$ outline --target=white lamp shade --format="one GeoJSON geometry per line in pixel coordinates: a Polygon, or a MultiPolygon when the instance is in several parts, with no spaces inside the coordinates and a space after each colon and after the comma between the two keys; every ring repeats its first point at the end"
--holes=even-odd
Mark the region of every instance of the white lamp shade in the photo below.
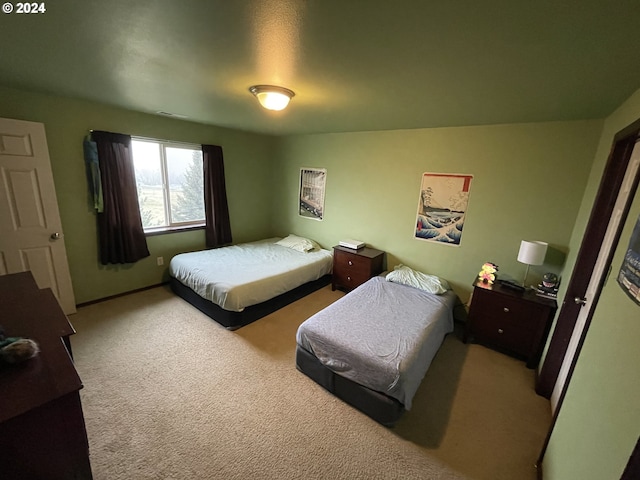
{"type": "Polygon", "coordinates": [[[529,265],[543,265],[548,245],[547,243],[538,241],[522,241],[520,247],[517,259],[521,263],[529,265]]]}

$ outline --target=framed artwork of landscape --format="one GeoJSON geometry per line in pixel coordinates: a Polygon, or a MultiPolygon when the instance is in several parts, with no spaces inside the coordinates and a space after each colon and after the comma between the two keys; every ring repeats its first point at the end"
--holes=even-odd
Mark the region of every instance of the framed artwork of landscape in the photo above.
{"type": "Polygon", "coordinates": [[[459,174],[423,173],[421,182],[414,236],[416,239],[455,246],[460,245],[469,197],[469,192],[473,175],[459,174]]]}

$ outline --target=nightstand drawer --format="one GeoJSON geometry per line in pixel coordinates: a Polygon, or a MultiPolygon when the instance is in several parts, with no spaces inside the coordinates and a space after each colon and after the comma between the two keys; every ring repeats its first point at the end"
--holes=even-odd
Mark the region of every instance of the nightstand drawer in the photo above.
{"type": "Polygon", "coordinates": [[[332,287],[334,290],[339,287],[348,290],[354,289],[374,276],[382,272],[384,252],[367,247],[357,250],[348,249],[344,247],[334,246],[333,271],[333,278],[332,287]]]}
{"type": "Polygon", "coordinates": [[[523,327],[522,323],[518,320],[504,316],[500,318],[482,315],[474,319],[474,331],[477,336],[487,343],[498,346],[523,356],[527,356],[531,350],[533,338],[532,331],[523,327]]]}
{"type": "Polygon", "coordinates": [[[478,312],[480,317],[493,320],[497,322],[502,322],[503,326],[510,325],[511,328],[517,328],[529,331],[535,331],[538,327],[538,316],[536,310],[532,305],[524,303],[521,300],[504,295],[493,293],[493,294],[482,291],[476,291],[472,302],[474,310],[478,312]]]}
{"type": "Polygon", "coordinates": [[[370,276],[367,271],[362,272],[354,271],[351,272],[339,270],[334,272],[334,282],[336,285],[340,285],[348,289],[351,289],[355,288],[368,280],[369,280],[370,276]]]}
{"type": "Polygon", "coordinates": [[[334,268],[341,273],[347,273],[351,275],[366,275],[368,276],[370,268],[370,259],[366,257],[362,257],[354,254],[341,251],[334,251],[334,268]]]}

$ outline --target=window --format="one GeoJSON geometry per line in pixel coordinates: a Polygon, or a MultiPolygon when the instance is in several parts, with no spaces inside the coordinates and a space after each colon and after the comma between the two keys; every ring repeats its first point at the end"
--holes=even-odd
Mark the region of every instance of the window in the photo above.
{"type": "Polygon", "coordinates": [[[138,197],[144,232],[149,233],[205,225],[203,174],[203,160],[201,146],[132,138],[132,150],[136,179],[138,197]]]}

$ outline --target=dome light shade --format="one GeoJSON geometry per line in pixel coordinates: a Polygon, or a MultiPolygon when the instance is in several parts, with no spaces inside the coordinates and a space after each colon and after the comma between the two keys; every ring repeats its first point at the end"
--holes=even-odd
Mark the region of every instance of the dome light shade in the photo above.
{"type": "Polygon", "coordinates": [[[280,111],[287,107],[288,103],[295,94],[293,91],[282,87],[266,85],[257,85],[249,88],[249,91],[256,96],[262,106],[267,109],[271,110],[280,111]]]}

